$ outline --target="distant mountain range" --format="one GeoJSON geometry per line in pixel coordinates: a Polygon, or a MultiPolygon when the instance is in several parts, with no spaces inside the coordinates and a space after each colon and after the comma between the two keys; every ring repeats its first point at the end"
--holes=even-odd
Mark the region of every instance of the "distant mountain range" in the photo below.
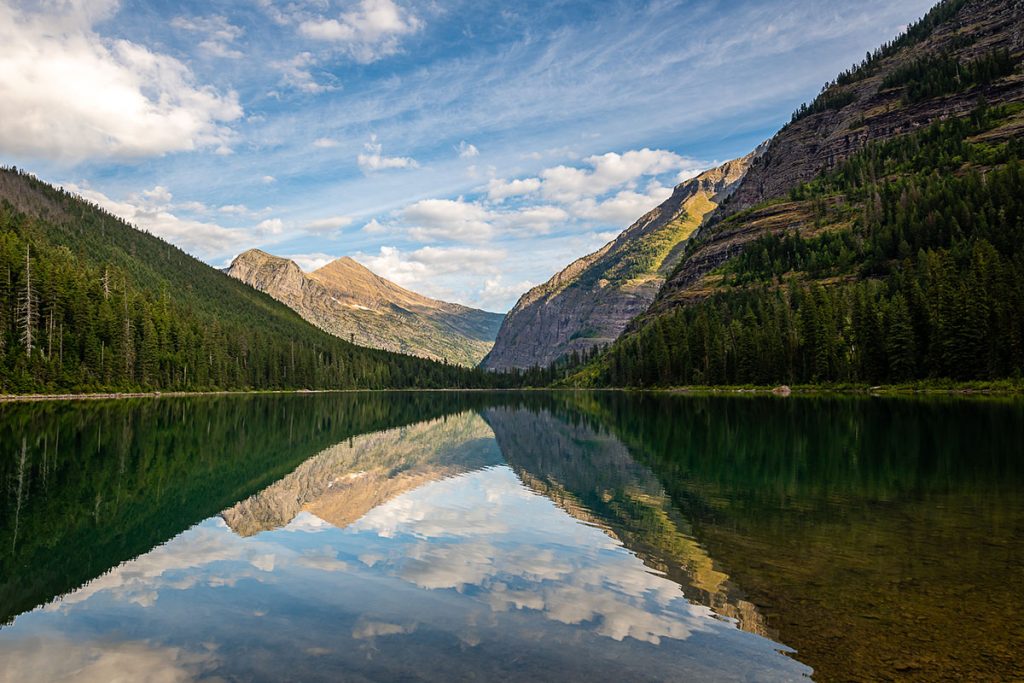
{"type": "Polygon", "coordinates": [[[316,326],[332,334],[360,345],[435,359],[471,367],[476,366],[491,347],[504,316],[429,298],[403,288],[379,276],[349,257],[340,258],[310,273],[304,273],[294,261],[253,249],[240,254],[227,270],[228,274],[284,303],[316,326]]]}

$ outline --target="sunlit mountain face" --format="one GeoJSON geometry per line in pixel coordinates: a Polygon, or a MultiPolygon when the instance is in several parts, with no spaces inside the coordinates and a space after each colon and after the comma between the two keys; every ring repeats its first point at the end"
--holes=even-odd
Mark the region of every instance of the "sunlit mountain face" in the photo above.
{"type": "Polygon", "coordinates": [[[579,680],[609,676],[622,680],[793,680],[848,671],[851,652],[874,651],[855,665],[869,678],[894,669],[892,630],[921,647],[910,668],[926,678],[956,657],[965,674],[1021,665],[1011,649],[1013,623],[986,632],[958,631],[960,621],[986,625],[1017,596],[994,578],[1022,557],[1020,465],[992,434],[1023,436],[1017,404],[819,399],[790,400],[572,394],[431,394],[415,393],[187,399],[3,407],[3,443],[14,446],[1,474],[9,485],[2,516],[4,625],[0,633],[5,680],[108,680],[119,674],[164,681],[209,678],[264,680],[450,680],[454,679],[579,680]],[[952,598],[968,575],[990,587],[969,604],[952,598]],[[954,536],[978,550],[949,557],[954,536]],[[934,624],[944,624],[949,636],[935,639],[934,624]],[[260,438],[239,438],[243,425],[260,438]]]}

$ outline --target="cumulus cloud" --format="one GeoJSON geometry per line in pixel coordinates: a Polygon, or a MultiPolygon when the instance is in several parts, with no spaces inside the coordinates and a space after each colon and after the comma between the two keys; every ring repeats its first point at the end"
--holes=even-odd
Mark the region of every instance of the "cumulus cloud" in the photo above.
{"type": "Polygon", "coordinates": [[[362,229],[363,232],[369,234],[381,234],[387,232],[388,228],[382,224],[375,218],[365,224],[362,229]]]}
{"type": "Polygon", "coordinates": [[[170,22],[172,27],[192,33],[199,34],[202,38],[198,45],[200,50],[212,56],[236,59],[243,57],[243,53],[231,46],[244,33],[243,29],[230,23],[224,16],[215,15],[207,17],[190,17],[178,16],[170,22]]]}
{"type": "Polygon", "coordinates": [[[306,37],[336,46],[360,63],[369,63],[398,52],[401,37],[414,33],[423,25],[418,18],[391,0],[361,0],[353,10],[341,13],[336,19],[319,16],[302,21],[299,25],[299,32],[306,37]]]}
{"type": "Polygon", "coordinates": [[[547,232],[555,225],[565,222],[571,216],[565,209],[550,205],[526,206],[504,211],[495,211],[477,202],[469,202],[461,197],[455,200],[445,199],[428,199],[417,202],[401,210],[401,218],[408,228],[409,237],[422,243],[441,240],[473,242],[486,241],[498,234],[538,234],[547,232]]]}
{"type": "Polygon", "coordinates": [[[518,210],[498,215],[495,220],[500,225],[516,230],[524,230],[532,234],[546,233],[553,227],[568,220],[571,215],[565,210],[555,206],[544,205],[540,206],[525,207],[518,210]]]}
{"type": "Polygon", "coordinates": [[[255,230],[240,228],[228,228],[212,222],[205,222],[181,216],[179,211],[187,205],[171,203],[173,196],[165,187],[159,186],[133,194],[123,200],[116,200],[99,191],[71,183],[63,186],[67,190],[78,194],[109,212],[174,244],[188,252],[201,258],[209,258],[237,252],[241,248],[249,246],[268,228],[281,227],[279,220],[267,221],[255,230]]]}
{"type": "Polygon", "coordinates": [[[603,224],[624,225],[631,224],[647,212],[670,197],[673,190],[656,182],[651,182],[644,193],[628,190],[623,190],[603,200],[598,201],[592,198],[584,198],[572,204],[571,211],[576,216],[603,224]]]}
{"type": "Polygon", "coordinates": [[[392,246],[382,246],[377,254],[356,253],[355,258],[374,272],[401,285],[417,291],[433,290],[435,296],[440,296],[436,289],[438,277],[457,273],[480,274],[492,273],[505,258],[505,252],[499,249],[466,247],[424,247],[408,252],[392,246]]]}
{"type": "Polygon", "coordinates": [[[313,140],[313,146],[317,148],[324,149],[333,148],[339,145],[338,141],[332,138],[326,137],[321,137],[313,140]]]}
{"type": "Polygon", "coordinates": [[[228,150],[233,136],[227,124],[243,116],[236,93],[222,93],[210,86],[198,84],[187,66],[174,58],[128,40],[103,38],[93,26],[114,13],[116,2],[66,3],[57,11],[49,4],[46,12],[34,12],[6,2],[0,8],[0,108],[0,147],[8,153],[74,162],[90,158],[130,158],[207,148],[228,150]]]}
{"type": "Polygon", "coordinates": [[[283,220],[276,218],[262,220],[256,227],[257,231],[263,234],[278,235],[282,233],[284,228],[283,220]]]}
{"type": "Polygon", "coordinates": [[[381,170],[390,169],[397,169],[418,168],[419,164],[415,159],[407,157],[389,157],[383,155],[383,147],[374,133],[364,147],[365,151],[357,156],[357,163],[364,173],[370,173],[381,170]]]}
{"type": "Polygon", "coordinates": [[[541,189],[541,182],[539,178],[527,178],[525,179],[515,179],[507,181],[499,179],[491,179],[488,184],[487,191],[489,199],[496,202],[500,202],[510,197],[533,194],[541,189]]]}
{"type": "Polygon", "coordinates": [[[589,157],[584,160],[591,168],[583,169],[562,165],[546,169],[541,173],[542,185],[541,192],[546,198],[567,203],[586,197],[594,197],[633,183],[642,177],[659,175],[670,172],[679,172],[699,168],[699,163],[665,150],[653,150],[645,148],[620,154],[612,152],[589,157]]]}
{"type": "Polygon", "coordinates": [[[285,255],[285,257],[295,262],[304,272],[311,272],[320,268],[337,259],[337,257],[326,253],[317,252],[316,253],[294,254],[285,255]]]}
{"type": "Polygon", "coordinates": [[[479,155],[479,150],[475,145],[468,143],[464,140],[460,142],[458,147],[459,157],[463,159],[468,159],[476,157],[479,155]]]}
{"type": "Polygon", "coordinates": [[[459,198],[455,200],[445,199],[428,199],[417,202],[404,209],[401,214],[406,223],[412,226],[409,231],[409,236],[418,241],[431,241],[437,239],[453,239],[471,241],[485,241],[491,237],[494,227],[491,222],[492,214],[485,208],[477,204],[459,198]]]}
{"type": "Polygon", "coordinates": [[[478,285],[479,281],[499,278],[503,266],[509,257],[503,249],[460,245],[448,247],[429,246],[411,250],[404,250],[394,246],[381,246],[377,252],[353,254],[354,258],[374,272],[402,286],[434,298],[477,306],[488,306],[490,311],[499,309],[505,302],[495,298],[493,291],[484,296],[478,285]]]}
{"type": "Polygon", "coordinates": [[[487,310],[494,310],[502,307],[510,300],[515,300],[537,284],[529,280],[523,280],[509,284],[505,283],[503,278],[500,274],[485,280],[483,287],[477,296],[477,302],[487,310]]]}

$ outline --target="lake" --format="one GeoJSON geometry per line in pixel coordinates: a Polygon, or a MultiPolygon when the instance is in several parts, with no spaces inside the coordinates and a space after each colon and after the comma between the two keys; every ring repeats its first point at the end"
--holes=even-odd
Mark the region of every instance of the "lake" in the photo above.
{"type": "Polygon", "coordinates": [[[525,393],[443,392],[212,396],[0,405],[0,681],[185,681],[709,680],[713,681],[1022,679],[1024,671],[1024,402],[998,399],[645,395],[608,392],[525,393]]]}

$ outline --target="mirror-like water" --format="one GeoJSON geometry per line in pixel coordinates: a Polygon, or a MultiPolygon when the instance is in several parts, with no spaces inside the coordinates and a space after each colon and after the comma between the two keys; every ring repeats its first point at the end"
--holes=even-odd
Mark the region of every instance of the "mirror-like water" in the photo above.
{"type": "Polygon", "coordinates": [[[1020,678],[1024,672],[1024,435],[1024,402],[942,400],[637,396],[613,393],[489,394],[360,394],[218,397],[0,406],[0,681],[69,680],[724,680],[1020,678]]]}

